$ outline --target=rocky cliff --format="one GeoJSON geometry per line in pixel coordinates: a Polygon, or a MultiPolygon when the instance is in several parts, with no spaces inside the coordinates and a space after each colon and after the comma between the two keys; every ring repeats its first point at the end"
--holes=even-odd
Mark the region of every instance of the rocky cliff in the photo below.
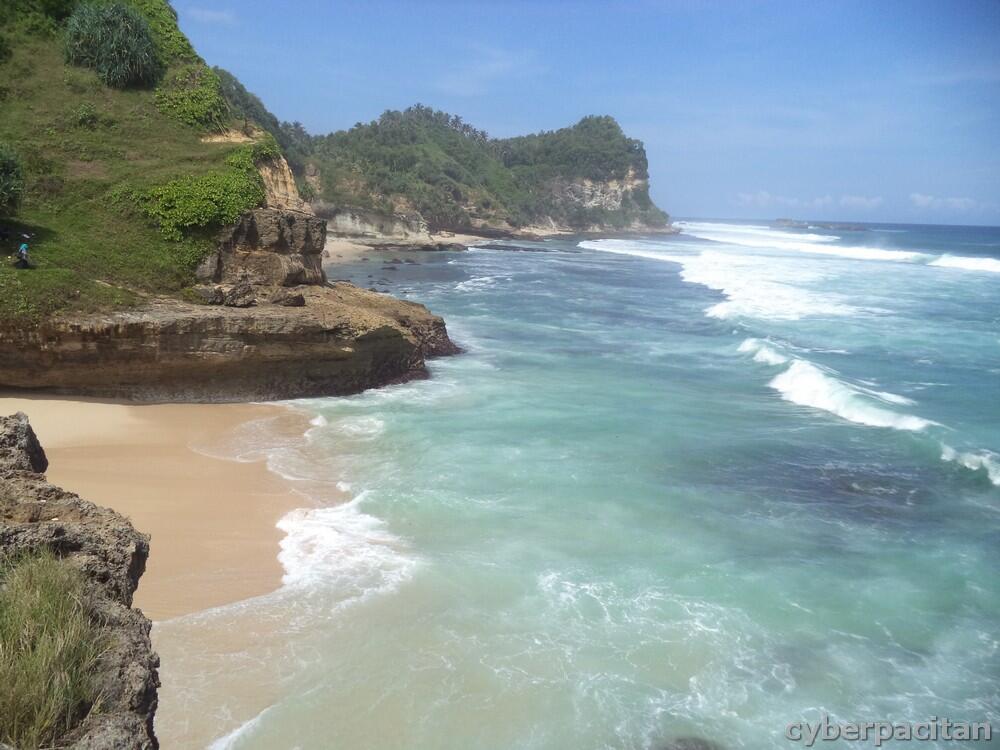
{"type": "Polygon", "coordinates": [[[0,387],[147,401],[244,401],[345,394],[426,375],[425,359],[458,352],[448,336],[444,322],[421,305],[364,290],[347,283],[328,284],[321,264],[328,228],[323,218],[287,207],[303,204],[285,160],[278,159],[261,170],[267,185],[267,207],[249,211],[219,234],[215,250],[201,263],[189,300],[152,296],[137,308],[109,313],[52,317],[32,327],[0,325],[0,387]]]}
{"type": "Polygon", "coordinates": [[[231,302],[252,307],[192,304],[170,299],[151,300],[145,308],[113,314],[54,319],[33,330],[0,333],[0,382],[9,387],[145,401],[244,401],[345,394],[426,375],[425,358],[456,353],[442,320],[421,306],[340,283],[329,286],[307,286],[268,298],[269,288],[237,285],[220,296],[236,292],[231,302]]]}
{"type": "Polygon", "coordinates": [[[47,482],[44,474],[49,463],[25,415],[20,413],[0,419],[0,554],[5,555],[49,549],[78,568],[88,581],[88,594],[98,619],[106,625],[110,645],[100,658],[96,674],[102,705],[64,738],[64,745],[75,750],[147,750],[159,747],[152,729],[157,700],[159,661],[150,644],[150,622],[140,611],[131,608],[133,594],[143,573],[149,552],[148,537],[136,531],[127,519],[110,510],[95,505],[47,482]]]}

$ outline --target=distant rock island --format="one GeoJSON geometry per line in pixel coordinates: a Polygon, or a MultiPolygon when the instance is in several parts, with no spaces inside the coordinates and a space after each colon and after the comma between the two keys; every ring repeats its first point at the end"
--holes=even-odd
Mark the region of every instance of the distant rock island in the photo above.
{"type": "Polygon", "coordinates": [[[868,227],[860,224],[839,222],[820,222],[796,220],[784,218],[781,218],[774,221],[775,226],[781,227],[803,229],[821,229],[833,231],[850,231],[855,232],[864,231],[868,231],[868,227]]]}

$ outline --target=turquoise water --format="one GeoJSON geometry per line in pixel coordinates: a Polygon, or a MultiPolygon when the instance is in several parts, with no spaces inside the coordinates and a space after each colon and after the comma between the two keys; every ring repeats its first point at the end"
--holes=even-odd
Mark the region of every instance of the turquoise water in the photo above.
{"type": "MultiPolygon", "coordinates": [[[[285,586],[271,596],[158,625],[166,678],[183,687],[184,703],[158,719],[175,746],[230,748],[667,748],[680,737],[700,737],[722,748],[789,748],[785,726],[804,719],[923,721],[933,717],[1000,722],[1000,229],[880,226],[858,233],[717,222],[686,222],[681,236],[644,240],[558,240],[426,255],[388,269],[380,255],[330,273],[421,301],[443,316],[466,354],[433,363],[431,379],[347,398],[294,402],[314,420],[304,438],[277,437],[265,422],[247,425],[226,449],[231,457],[261,457],[303,489],[303,509],[283,518],[285,586]],[[177,717],[195,712],[209,716],[212,737],[198,738],[177,717]],[[226,644],[208,652],[183,648],[208,631],[226,644]],[[355,500],[330,507],[337,484],[355,500]]],[[[871,743],[834,743],[824,747],[872,747],[871,743]]]]}

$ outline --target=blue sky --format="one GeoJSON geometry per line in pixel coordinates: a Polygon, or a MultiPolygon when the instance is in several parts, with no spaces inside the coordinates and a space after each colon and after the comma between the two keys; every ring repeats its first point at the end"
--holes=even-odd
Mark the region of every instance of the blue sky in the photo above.
{"type": "Polygon", "coordinates": [[[301,121],[311,132],[330,132],[418,102],[455,113],[497,137],[567,126],[586,114],[612,114],[630,135],[644,140],[650,163],[652,197],[675,216],[770,218],[778,217],[940,223],[1000,224],[1000,0],[769,2],[711,0],[606,2],[484,1],[334,2],[319,0],[174,0],[183,27],[207,61],[233,71],[280,119],[301,121]]]}

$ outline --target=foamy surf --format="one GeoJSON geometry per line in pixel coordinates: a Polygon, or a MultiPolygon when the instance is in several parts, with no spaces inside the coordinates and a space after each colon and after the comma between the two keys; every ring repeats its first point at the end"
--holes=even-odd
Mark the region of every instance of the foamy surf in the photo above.
{"type": "Polygon", "coordinates": [[[738,225],[691,222],[678,222],[679,226],[685,234],[701,239],[755,249],[770,249],[841,257],[846,259],[880,261],[911,262],[928,256],[922,253],[911,251],[890,250],[882,248],[865,246],[845,246],[831,244],[841,238],[834,235],[822,235],[790,232],[751,225],[738,225]]]}
{"type": "Polygon", "coordinates": [[[1000,273],[1000,260],[994,258],[978,257],[956,256],[946,254],[929,263],[929,265],[971,271],[975,271],[995,273],[1000,273]]]}
{"type": "Polygon", "coordinates": [[[754,361],[771,366],[777,366],[785,364],[789,361],[788,357],[778,353],[769,345],[759,339],[753,338],[748,338],[742,342],[737,350],[742,353],[752,353],[754,361]]]}
{"type": "Polygon", "coordinates": [[[912,415],[898,413],[875,405],[864,391],[840,380],[813,364],[797,358],[789,365],[788,369],[773,378],[768,384],[780,393],[782,398],[793,403],[822,410],[857,424],[909,431],[920,431],[937,423],[912,415]]]}
{"type": "Polygon", "coordinates": [[[960,452],[946,444],[942,444],[941,460],[957,463],[972,471],[983,471],[993,485],[1000,486],[1000,455],[988,450],[984,450],[976,452],[960,452]]]}
{"type": "Polygon", "coordinates": [[[656,250],[654,243],[638,243],[620,240],[581,241],[580,246],[584,248],[678,264],[682,266],[681,277],[684,281],[704,286],[721,292],[728,300],[706,308],[706,316],[722,319],[730,319],[742,317],[775,320],[797,320],[808,317],[838,317],[858,315],[866,312],[847,303],[837,295],[812,289],[807,285],[819,283],[826,277],[815,270],[777,258],[711,250],[689,255],[682,255],[656,250]]]}
{"type": "Polygon", "coordinates": [[[390,591],[411,576],[418,562],[416,557],[407,552],[405,543],[389,531],[383,521],[362,511],[360,507],[367,494],[363,492],[350,502],[333,507],[293,510],[276,524],[286,535],[280,543],[279,560],[286,571],[282,583],[289,588],[321,588],[336,609],[378,593],[390,591]]]}

